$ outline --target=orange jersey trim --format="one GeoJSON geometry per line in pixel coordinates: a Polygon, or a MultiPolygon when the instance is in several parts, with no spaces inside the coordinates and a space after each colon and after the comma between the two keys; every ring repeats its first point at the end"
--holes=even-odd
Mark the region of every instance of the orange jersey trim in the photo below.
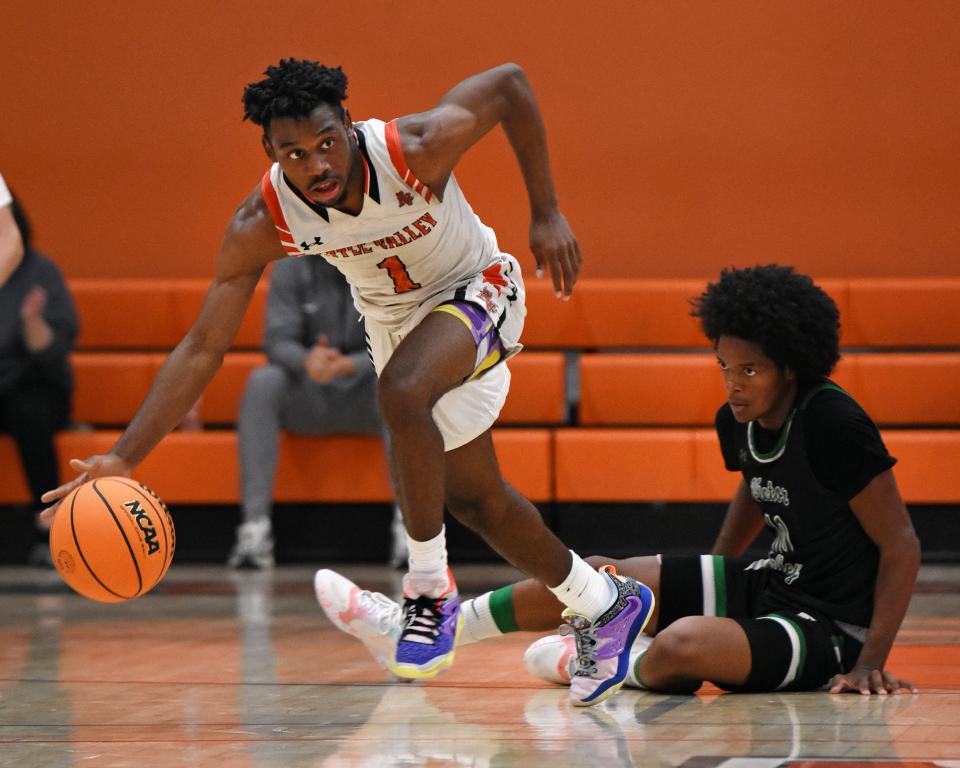
{"type": "Polygon", "coordinates": [[[391,161],[405,183],[412,189],[423,197],[427,203],[432,199],[432,191],[415,176],[408,166],[405,159],[400,141],[396,118],[385,125],[385,139],[391,161]]]}
{"type": "Polygon", "coordinates": [[[261,193],[275,226],[280,240],[285,250],[290,253],[296,253],[300,252],[294,241],[293,236],[285,219],[279,199],[270,177],[271,171],[269,168],[261,179],[261,193]]]}

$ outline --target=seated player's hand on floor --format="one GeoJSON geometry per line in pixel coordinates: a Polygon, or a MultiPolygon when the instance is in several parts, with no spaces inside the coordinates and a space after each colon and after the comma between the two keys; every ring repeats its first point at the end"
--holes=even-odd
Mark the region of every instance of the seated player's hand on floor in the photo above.
{"type": "Polygon", "coordinates": [[[918,690],[912,682],[898,678],[888,670],[881,670],[855,667],[849,673],[836,675],[830,680],[830,693],[857,692],[863,695],[869,695],[873,693],[884,695],[891,693],[899,695],[904,690],[917,694],[918,690]]]}

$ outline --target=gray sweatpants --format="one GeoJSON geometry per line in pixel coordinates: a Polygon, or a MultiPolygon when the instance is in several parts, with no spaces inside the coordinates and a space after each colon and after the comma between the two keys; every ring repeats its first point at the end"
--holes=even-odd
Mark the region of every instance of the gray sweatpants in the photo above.
{"type": "Polygon", "coordinates": [[[244,523],[270,517],[278,457],[280,433],[284,431],[307,435],[340,434],[380,434],[384,432],[377,406],[377,380],[373,377],[366,377],[356,382],[336,381],[326,385],[317,384],[305,376],[295,380],[280,366],[268,364],[254,370],[247,383],[240,407],[238,422],[238,436],[241,476],[241,502],[244,523]]]}

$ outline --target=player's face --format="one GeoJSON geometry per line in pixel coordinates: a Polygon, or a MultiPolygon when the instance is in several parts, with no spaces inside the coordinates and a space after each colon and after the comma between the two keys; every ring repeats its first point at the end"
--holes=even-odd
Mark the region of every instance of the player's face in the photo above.
{"type": "Polygon", "coordinates": [[[362,167],[355,135],[348,115],[335,106],[321,104],[306,118],[273,118],[270,123],[269,137],[263,136],[263,145],[269,157],[279,163],[286,177],[308,198],[326,207],[333,207],[356,213],[361,209],[363,198],[362,167]]]}
{"type": "Polygon", "coordinates": [[[763,353],[761,345],[734,336],[721,336],[715,349],[727,391],[729,404],[734,416],[738,422],[758,421],[764,428],[777,429],[784,423],[793,406],[797,389],[796,379],[792,371],[783,369],[763,353]]]}

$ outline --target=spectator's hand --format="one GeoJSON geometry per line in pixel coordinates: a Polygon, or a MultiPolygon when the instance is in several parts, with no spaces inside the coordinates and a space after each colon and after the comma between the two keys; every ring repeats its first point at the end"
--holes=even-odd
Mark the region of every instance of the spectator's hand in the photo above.
{"type": "Polygon", "coordinates": [[[46,290],[42,286],[36,285],[31,288],[24,297],[20,310],[22,322],[27,323],[43,317],[43,313],[47,298],[46,290]]]}
{"type": "Polygon", "coordinates": [[[898,678],[890,672],[886,670],[871,669],[863,667],[854,667],[849,673],[836,675],[831,679],[829,691],[833,693],[858,692],[863,695],[869,695],[873,693],[885,696],[889,693],[900,694],[902,690],[917,694],[917,689],[914,684],[909,681],[898,678]]]}
{"type": "Polygon", "coordinates": [[[306,373],[311,380],[317,383],[326,384],[340,376],[347,375],[352,368],[352,363],[348,357],[344,355],[337,349],[330,347],[327,336],[321,334],[318,338],[316,343],[307,356],[305,362],[306,373]]]}
{"type": "Polygon", "coordinates": [[[76,478],[61,485],[57,488],[44,493],[40,498],[43,503],[52,505],[42,511],[40,515],[40,521],[46,525],[51,523],[61,500],[77,487],[91,479],[108,476],[130,476],[132,470],[123,459],[114,454],[94,455],[86,460],[70,459],[70,467],[79,473],[76,478]]]}
{"type": "Polygon", "coordinates": [[[558,209],[553,209],[547,213],[534,216],[531,222],[529,236],[530,248],[536,260],[536,273],[538,277],[542,276],[544,269],[548,267],[557,298],[569,299],[579,272],[582,259],[580,253],[579,245],[566,219],[558,209]]]}

